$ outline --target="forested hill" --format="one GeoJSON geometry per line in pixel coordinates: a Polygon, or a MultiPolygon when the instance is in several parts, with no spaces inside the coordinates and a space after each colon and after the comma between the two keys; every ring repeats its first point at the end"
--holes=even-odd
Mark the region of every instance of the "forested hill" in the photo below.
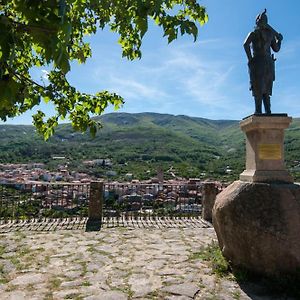
{"type": "MultiPolygon", "coordinates": [[[[0,162],[24,162],[33,161],[46,162],[51,166],[53,162],[52,156],[65,156],[70,166],[85,171],[81,162],[88,159],[109,158],[113,161],[113,168],[120,176],[128,172],[132,172],[138,177],[143,178],[154,174],[158,166],[169,170],[171,166],[176,174],[189,177],[201,176],[234,179],[244,167],[244,139],[243,134],[239,128],[239,121],[223,120],[211,120],[180,115],[176,116],[167,114],[147,113],[132,114],[124,113],[114,113],[104,115],[99,118],[103,126],[94,139],[88,135],[72,131],[71,126],[67,124],[60,125],[55,134],[49,141],[45,142],[35,132],[34,127],[18,125],[0,125],[0,162]]],[[[286,139],[286,155],[289,165],[296,165],[300,155],[300,119],[295,119],[291,127],[287,130],[286,139]]],[[[105,171],[95,170],[101,175],[105,171]]]]}

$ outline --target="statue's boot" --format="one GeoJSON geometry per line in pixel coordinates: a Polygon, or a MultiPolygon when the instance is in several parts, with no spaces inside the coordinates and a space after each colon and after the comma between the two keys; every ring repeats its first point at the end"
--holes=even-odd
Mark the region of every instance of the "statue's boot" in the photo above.
{"type": "Polygon", "coordinates": [[[271,107],[270,100],[270,96],[266,95],[263,97],[263,101],[266,114],[271,114],[271,107]]]}

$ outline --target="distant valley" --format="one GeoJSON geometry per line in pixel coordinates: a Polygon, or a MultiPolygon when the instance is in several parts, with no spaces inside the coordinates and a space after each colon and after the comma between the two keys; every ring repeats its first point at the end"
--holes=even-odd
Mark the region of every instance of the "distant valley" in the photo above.
{"type": "MultiPolygon", "coordinates": [[[[77,171],[89,173],[98,177],[112,176],[114,179],[123,180],[126,174],[131,173],[135,179],[146,179],[156,175],[157,169],[162,168],[167,178],[171,178],[175,176],[184,177],[197,177],[215,179],[221,179],[230,181],[238,178],[238,174],[244,169],[244,160],[245,154],[244,137],[239,127],[239,121],[225,120],[212,120],[181,115],[176,116],[167,114],[147,113],[130,114],[126,113],[114,113],[101,116],[99,120],[104,127],[98,131],[96,138],[92,138],[87,134],[75,133],[69,124],[63,124],[58,127],[54,136],[46,142],[37,135],[33,126],[17,125],[0,125],[0,163],[35,162],[44,162],[49,169],[55,169],[60,164],[64,164],[77,171]],[[111,159],[112,165],[87,165],[88,160],[111,159]]],[[[285,144],[287,165],[292,171],[294,176],[298,179],[300,172],[300,119],[294,119],[292,125],[286,132],[286,139],[285,144]]]]}

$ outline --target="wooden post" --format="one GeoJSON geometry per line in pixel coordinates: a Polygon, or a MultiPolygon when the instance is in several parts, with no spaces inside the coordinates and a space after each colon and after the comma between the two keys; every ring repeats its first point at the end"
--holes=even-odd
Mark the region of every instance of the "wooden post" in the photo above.
{"type": "Polygon", "coordinates": [[[89,201],[88,220],[86,226],[86,231],[96,231],[100,230],[102,224],[102,220],[103,198],[103,189],[104,185],[103,182],[97,181],[92,181],[90,184],[90,197],[89,201]]]}

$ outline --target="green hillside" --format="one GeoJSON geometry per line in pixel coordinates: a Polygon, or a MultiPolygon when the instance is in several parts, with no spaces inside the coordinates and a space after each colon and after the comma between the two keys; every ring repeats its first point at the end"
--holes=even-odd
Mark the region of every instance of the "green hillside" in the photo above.
{"type": "MultiPolygon", "coordinates": [[[[145,179],[155,175],[158,167],[163,168],[167,177],[171,177],[175,175],[186,177],[221,178],[227,180],[236,179],[244,167],[244,137],[240,130],[238,121],[218,120],[211,120],[180,115],[176,116],[166,114],[146,113],[135,114],[121,113],[113,113],[99,117],[103,127],[93,140],[88,134],[83,134],[71,131],[71,126],[67,124],[59,125],[55,135],[49,141],[45,142],[35,133],[34,127],[30,126],[0,125],[0,162],[27,162],[32,161],[45,162],[49,168],[55,169],[58,163],[68,163],[71,169],[91,173],[97,176],[105,176],[110,169],[117,172],[116,179],[123,179],[127,172],[133,173],[136,178],[145,179]],[[113,165],[108,167],[100,166],[89,168],[83,165],[84,160],[100,159],[107,158],[112,159],[113,165]],[[65,162],[53,160],[52,156],[65,156],[65,162]]],[[[295,119],[290,129],[287,130],[286,139],[286,157],[290,168],[298,165],[298,155],[300,148],[300,119],[295,119]]]]}

